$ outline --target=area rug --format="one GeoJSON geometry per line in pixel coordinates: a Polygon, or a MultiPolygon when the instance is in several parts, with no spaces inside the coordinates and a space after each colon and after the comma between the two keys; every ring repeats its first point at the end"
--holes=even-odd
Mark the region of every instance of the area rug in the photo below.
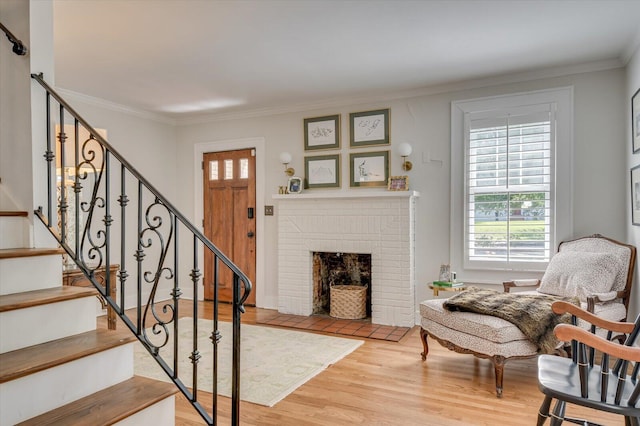
{"type": "MultiPolygon", "coordinates": [[[[318,334],[243,324],[241,328],[241,349],[240,396],[241,400],[271,407],[306,382],[362,345],[362,340],[342,338],[318,334]]],[[[202,357],[198,364],[198,390],[212,392],[212,345],[209,338],[213,325],[211,320],[198,319],[198,348],[202,357]]],[[[218,373],[218,394],[231,397],[231,359],[232,335],[231,323],[219,321],[219,329],[222,336],[219,344],[218,373]]],[[[192,387],[192,371],[189,356],[191,352],[192,318],[180,318],[179,323],[179,365],[178,369],[182,381],[188,387],[192,387]]],[[[135,346],[135,374],[169,382],[170,380],[140,343],[135,346]]],[[[171,342],[160,351],[163,358],[171,367],[172,363],[173,346],[171,342]]]]}

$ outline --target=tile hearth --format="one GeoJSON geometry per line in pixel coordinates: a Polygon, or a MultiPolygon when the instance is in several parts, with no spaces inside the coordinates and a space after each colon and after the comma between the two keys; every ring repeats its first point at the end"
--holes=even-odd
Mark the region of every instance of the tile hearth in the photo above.
{"type": "Polygon", "coordinates": [[[355,320],[339,319],[324,315],[303,316],[277,313],[267,317],[255,319],[258,324],[286,327],[314,331],[321,331],[327,333],[333,333],[348,336],[369,338],[396,342],[400,341],[409,331],[410,327],[387,326],[383,325],[372,324],[370,319],[355,320]]]}

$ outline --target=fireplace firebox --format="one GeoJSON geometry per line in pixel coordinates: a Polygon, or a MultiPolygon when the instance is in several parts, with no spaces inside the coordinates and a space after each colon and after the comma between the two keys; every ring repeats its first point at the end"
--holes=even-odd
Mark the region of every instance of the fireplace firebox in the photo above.
{"type": "Polygon", "coordinates": [[[312,252],[313,284],[313,314],[328,315],[330,311],[330,287],[339,285],[367,286],[366,305],[366,312],[367,318],[371,316],[371,254],[331,252],[312,252]]]}

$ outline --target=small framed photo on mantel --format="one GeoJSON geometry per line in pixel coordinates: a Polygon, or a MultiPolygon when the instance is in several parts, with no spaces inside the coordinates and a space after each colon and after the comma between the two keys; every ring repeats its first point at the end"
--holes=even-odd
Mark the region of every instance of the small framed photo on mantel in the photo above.
{"type": "Polygon", "coordinates": [[[380,110],[368,111],[364,112],[350,113],[350,147],[354,148],[377,145],[386,145],[390,144],[389,131],[389,109],[382,109],[380,110]]]}
{"type": "Polygon", "coordinates": [[[305,151],[332,149],[336,149],[340,148],[340,115],[333,115],[320,117],[304,119],[304,147],[305,151]]]}
{"type": "Polygon", "coordinates": [[[409,176],[390,176],[388,182],[388,191],[409,191],[409,176]]]}

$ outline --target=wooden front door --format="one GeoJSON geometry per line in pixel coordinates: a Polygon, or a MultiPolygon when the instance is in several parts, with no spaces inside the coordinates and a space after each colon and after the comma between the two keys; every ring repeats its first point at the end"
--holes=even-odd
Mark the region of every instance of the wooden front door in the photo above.
{"type": "MultiPolygon", "coordinates": [[[[255,149],[250,149],[203,154],[204,198],[204,233],[214,244],[246,274],[253,284],[253,289],[246,304],[255,305],[256,237],[255,180],[255,149]]],[[[218,274],[218,295],[220,301],[233,302],[233,274],[220,262],[218,274]]],[[[213,255],[205,249],[204,283],[206,300],[213,300],[215,295],[214,280],[214,264],[213,255]]]]}

